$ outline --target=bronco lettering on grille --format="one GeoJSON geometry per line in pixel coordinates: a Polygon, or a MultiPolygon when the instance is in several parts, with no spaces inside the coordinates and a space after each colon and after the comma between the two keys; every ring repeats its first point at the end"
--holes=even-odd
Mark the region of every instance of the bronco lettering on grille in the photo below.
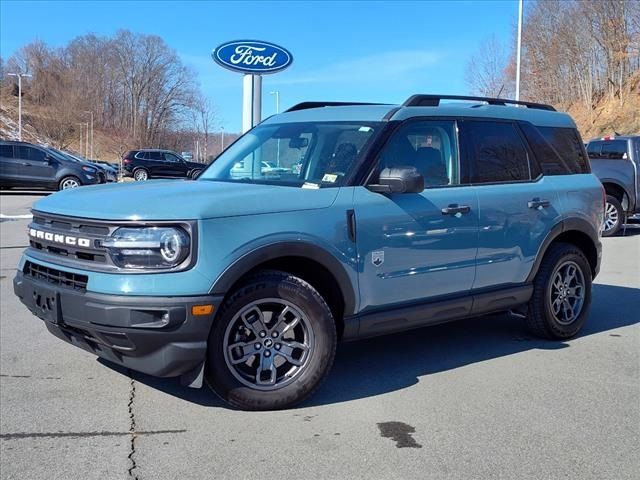
{"type": "Polygon", "coordinates": [[[59,234],[55,234],[51,232],[46,232],[32,228],[30,228],[29,233],[30,237],[31,237],[65,245],[76,246],[87,248],[91,248],[91,240],[86,238],[82,238],[71,236],[59,234]]]}

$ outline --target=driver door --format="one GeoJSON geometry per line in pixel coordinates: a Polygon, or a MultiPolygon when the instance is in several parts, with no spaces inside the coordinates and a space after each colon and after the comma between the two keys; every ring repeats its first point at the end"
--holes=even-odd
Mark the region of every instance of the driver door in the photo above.
{"type": "Polygon", "coordinates": [[[473,187],[459,185],[458,173],[459,168],[456,124],[451,120],[421,120],[408,122],[394,133],[380,153],[377,170],[378,174],[385,167],[415,167],[425,177],[425,189],[422,193],[387,194],[373,193],[365,187],[356,187],[354,194],[359,272],[360,306],[363,311],[419,303],[452,296],[463,296],[470,291],[475,276],[479,218],[477,193],[473,187]]]}

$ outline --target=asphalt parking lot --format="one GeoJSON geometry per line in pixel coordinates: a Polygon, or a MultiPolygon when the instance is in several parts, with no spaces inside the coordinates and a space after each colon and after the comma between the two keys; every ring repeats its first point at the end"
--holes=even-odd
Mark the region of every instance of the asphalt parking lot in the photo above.
{"type": "Polygon", "coordinates": [[[0,196],[0,442],[0,477],[8,479],[182,479],[211,478],[254,479],[311,478],[334,479],[484,478],[525,479],[640,479],[640,225],[629,226],[625,236],[604,239],[603,266],[595,285],[591,314],[583,334],[568,342],[541,341],[529,336],[519,320],[505,315],[480,318],[341,346],[330,378],[310,401],[295,409],[277,412],[251,413],[232,410],[207,391],[182,388],[177,379],[158,379],[116,368],[56,339],[19,303],[12,290],[14,270],[26,241],[27,218],[8,218],[27,214],[35,196],[10,194],[0,196]]]}

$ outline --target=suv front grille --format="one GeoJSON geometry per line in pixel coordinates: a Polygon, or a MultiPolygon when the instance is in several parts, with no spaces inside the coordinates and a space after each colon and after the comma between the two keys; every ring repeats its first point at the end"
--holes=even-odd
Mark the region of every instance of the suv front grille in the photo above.
{"type": "Polygon", "coordinates": [[[86,265],[99,265],[107,269],[115,268],[110,259],[107,250],[103,245],[104,241],[117,227],[98,221],[53,215],[34,212],[33,222],[28,226],[30,231],[34,229],[39,232],[49,235],[49,238],[40,238],[30,235],[29,239],[32,253],[41,254],[71,263],[70,265],[80,263],[86,265]],[[88,240],[88,244],[83,246],[73,245],[60,241],[62,237],[67,238],[68,236],[78,239],[88,240]]]}
{"type": "Polygon", "coordinates": [[[36,280],[44,281],[64,288],[68,288],[85,292],[88,281],[88,276],[59,270],[51,268],[28,261],[24,264],[23,272],[24,274],[36,280]]]}

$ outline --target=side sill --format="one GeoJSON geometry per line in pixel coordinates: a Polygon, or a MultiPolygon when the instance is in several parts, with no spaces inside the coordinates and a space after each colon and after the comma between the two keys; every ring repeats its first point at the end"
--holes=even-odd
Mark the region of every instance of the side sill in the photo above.
{"type": "Polygon", "coordinates": [[[483,293],[469,294],[463,297],[436,301],[346,317],[344,321],[345,326],[343,337],[344,341],[354,340],[403,331],[482,315],[504,311],[520,306],[528,302],[533,292],[533,286],[529,284],[521,285],[483,293]]]}

